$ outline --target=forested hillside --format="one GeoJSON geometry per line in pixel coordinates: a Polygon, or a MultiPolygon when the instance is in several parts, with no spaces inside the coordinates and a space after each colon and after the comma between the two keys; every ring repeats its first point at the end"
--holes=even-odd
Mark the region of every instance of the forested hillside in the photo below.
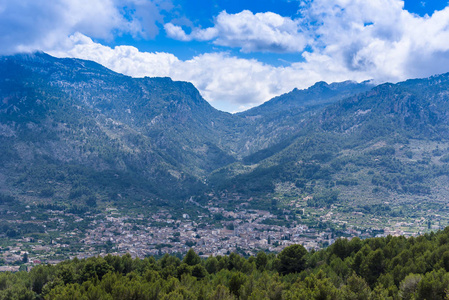
{"type": "Polygon", "coordinates": [[[442,231],[411,238],[397,237],[374,238],[363,240],[356,238],[350,240],[340,239],[326,249],[315,252],[308,252],[300,245],[289,246],[277,255],[260,252],[254,257],[245,258],[233,253],[227,256],[210,257],[203,260],[191,249],[182,259],[174,256],[165,255],[158,259],[151,257],[133,260],[129,254],[121,257],[115,256],[97,257],[67,261],[54,266],[48,265],[34,267],[30,272],[6,273],[0,274],[0,299],[135,299],[354,299],[447,299],[449,287],[449,227],[442,231]]]}
{"type": "Polygon", "coordinates": [[[379,232],[396,217],[419,219],[413,232],[423,232],[422,223],[430,221],[441,227],[448,224],[444,214],[449,194],[449,100],[449,74],[372,87],[370,82],[318,83],[306,90],[295,90],[275,98],[258,107],[234,115],[216,110],[204,100],[191,83],[175,82],[168,78],[133,78],[115,73],[93,62],[74,59],[58,59],[42,53],[6,56],[0,59],[0,194],[0,208],[26,212],[26,206],[45,208],[53,207],[66,212],[80,214],[116,205],[122,209],[153,211],[172,206],[177,215],[182,215],[186,200],[196,204],[186,210],[196,215],[210,203],[232,210],[244,203],[250,208],[269,210],[286,222],[288,215],[307,225],[341,229],[352,218],[350,214],[375,214],[383,218],[354,219],[350,224],[364,227],[367,221],[379,232]],[[329,223],[328,213],[334,214],[333,225],[329,223]]]}
{"type": "Polygon", "coordinates": [[[244,194],[290,195],[289,200],[299,197],[304,198],[311,195],[315,199],[308,202],[310,207],[328,207],[336,203],[343,203],[347,206],[372,204],[408,202],[409,204],[427,202],[430,198],[444,204],[448,195],[447,185],[449,145],[449,123],[447,107],[448,103],[448,74],[425,79],[409,81],[397,84],[385,84],[327,106],[321,110],[315,111],[308,117],[299,119],[301,126],[287,138],[278,143],[255,152],[232,164],[215,171],[211,176],[211,182],[216,188],[229,190],[244,194]],[[333,193],[336,197],[319,197],[333,193]]]}
{"type": "Polygon", "coordinates": [[[0,189],[8,193],[19,194],[28,191],[26,197],[37,199],[67,202],[68,200],[82,206],[92,197],[99,201],[119,198],[118,193],[129,201],[150,199],[156,206],[159,201],[176,200],[198,193],[204,186],[200,178],[209,171],[234,161],[231,151],[222,144],[221,123],[230,122],[231,115],[213,109],[190,83],[174,82],[170,78],[135,79],[115,73],[93,62],[69,59],[57,59],[42,53],[30,55],[20,55],[1,58],[0,63],[0,150],[0,189]]]}
{"type": "Polygon", "coordinates": [[[369,84],[346,83],[329,85],[321,83],[305,91],[295,90],[269,102],[264,106],[241,115],[233,115],[216,110],[206,102],[191,83],[175,82],[168,78],[133,78],[115,73],[93,62],[74,59],[57,59],[41,52],[0,58],[0,189],[4,193],[25,201],[52,202],[73,205],[86,209],[93,204],[123,199],[121,206],[134,201],[145,202],[154,206],[177,204],[180,200],[210,192],[208,177],[211,172],[241,160],[248,161],[247,156],[272,146],[279,150],[278,143],[284,144],[295,137],[302,124],[295,121],[298,116],[305,118],[326,104],[371,88],[369,84]],[[273,115],[273,106],[278,113],[273,115]]]}

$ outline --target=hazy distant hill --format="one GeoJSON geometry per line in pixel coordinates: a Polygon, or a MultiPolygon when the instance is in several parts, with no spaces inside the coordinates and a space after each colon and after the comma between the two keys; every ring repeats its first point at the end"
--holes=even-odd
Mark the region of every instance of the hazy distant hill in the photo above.
{"type": "Polygon", "coordinates": [[[412,200],[430,197],[443,198],[448,194],[446,189],[449,157],[449,139],[448,75],[373,87],[369,82],[318,83],[306,90],[295,90],[275,98],[256,108],[234,115],[216,110],[206,102],[191,83],[175,82],[168,78],[133,78],[115,73],[93,62],[74,59],[58,59],[42,53],[0,57],[0,190],[7,194],[11,193],[24,200],[69,202],[82,206],[94,205],[98,201],[141,201],[146,205],[165,205],[171,200],[177,201],[209,191],[234,191],[247,196],[264,196],[280,191],[294,195],[315,195],[317,200],[309,205],[324,206],[336,201],[379,200],[405,196],[412,200]]]}
{"type": "Polygon", "coordinates": [[[296,110],[303,110],[307,107],[322,105],[338,101],[356,94],[367,91],[374,87],[374,85],[368,81],[366,82],[358,83],[351,81],[347,81],[343,82],[327,84],[326,82],[318,82],[309,88],[302,90],[295,89],[290,92],[274,98],[257,107],[253,108],[239,114],[246,116],[255,116],[259,115],[269,117],[276,115],[281,112],[296,110]]]}

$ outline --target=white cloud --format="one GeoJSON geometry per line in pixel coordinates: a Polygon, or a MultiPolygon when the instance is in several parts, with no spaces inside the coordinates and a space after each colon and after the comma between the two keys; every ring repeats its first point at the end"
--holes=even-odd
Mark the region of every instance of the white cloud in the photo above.
{"type": "Polygon", "coordinates": [[[96,61],[97,62],[117,72],[135,77],[154,76],[163,77],[170,76],[172,66],[179,61],[173,54],[159,52],[155,53],[140,52],[138,49],[132,46],[118,46],[111,48],[92,41],[92,39],[80,33],[76,33],[68,38],[63,47],[57,50],[48,51],[49,54],[59,57],[73,57],[96,61]]]}
{"type": "Polygon", "coordinates": [[[159,31],[156,22],[162,22],[162,17],[159,12],[164,6],[167,10],[166,1],[159,0],[28,0],[15,0],[13,1],[3,1],[0,5],[0,54],[10,54],[15,52],[51,49],[57,47],[70,35],[79,32],[94,38],[106,39],[113,39],[117,34],[128,33],[146,38],[153,37],[159,31]]]}
{"type": "MultiPolygon", "coordinates": [[[[165,28],[168,35],[180,40],[210,40],[219,45],[240,48],[244,51],[298,52],[303,56],[301,62],[293,63],[288,67],[280,68],[266,66],[267,80],[262,79],[264,92],[252,96],[257,97],[267,96],[271,94],[268,90],[282,92],[294,82],[300,87],[304,87],[313,78],[318,80],[349,79],[355,80],[374,79],[378,82],[390,81],[395,82],[409,78],[424,77],[449,71],[449,6],[428,16],[421,17],[405,10],[403,0],[315,0],[302,3],[300,12],[302,17],[294,20],[271,13],[256,14],[246,11],[236,14],[220,13],[215,20],[214,26],[206,29],[194,28],[189,35],[180,27],[168,23],[165,28]],[[310,49],[303,53],[306,46],[310,49]]],[[[242,92],[242,103],[251,96],[242,92]]],[[[213,76],[218,76],[223,73],[217,71],[213,76]]],[[[252,100],[253,104],[259,102],[260,100],[252,100]]],[[[239,66],[247,64],[239,61],[239,66]]],[[[242,71],[247,75],[253,73],[242,71]]],[[[246,78],[259,78],[250,76],[246,78]]]]}
{"type": "Polygon", "coordinates": [[[248,9],[236,14],[229,14],[225,11],[221,12],[216,18],[214,27],[204,29],[194,28],[189,35],[179,26],[169,23],[165,24],[164,28],[169,37],[183,41],[197,40],[202,41],[213,40],[213,44],[230,47],[238,47],[244,52],[298,52],[302,51],[307,43],[305,34],[302,31],[299,22],[279,15],[271,12],[253,14],[248,9]]]}
{"type": "MultiPolygon", "coordinates": [[[[307,63],[298,63],[288,67],[276,67],[251,59],[244,59],[231,56],[226,53],[210,53],[202,54],[184,61],[169,53],[157,53],[141,52],[136,48],[131,46],[119,46],[112,48],[93,42],[90,38],[78,33],[70,37],[61,50],[49,51],[50,54],[60,57],[74,57],[96,61],[105,66],[117,72],[136,77],[151,76],[149,77],[168,76],[176,80],[188,81],[193,83],[201,93],[214,107],[227,111],[240,111],[258,105],[271,98],[280,94],[291,90],[296,87],[305,88],[320,80],[325,80],[330,82],[347,80],[346,74],[341,67],[325,57],[312,57],[308,58],[315,62],[313,66],[307,63]]],[[[367,78],[360,74],[354,78],[361,80],[367,78]]]]}
{"type": "Polygon", "coordinates": [[[191,41],[192,39],[192,37],[187,35],[181,27],[182,26],[175,25],[171,23],[168,23],[164,25],[164,28],[168,36],[171,38],[182,41],[191,41]]]}
{"type": "Polygon", "coordinates": [[[403,9],[403,1],[395,0],[372,0],[368,1],[360,0],[316,0],[304,8],[303,14],[307,16],[307,22],[314,25],[310,27],[311,33],[315,35],[314,41],[311,45],[314,55],[329,57],[342,66],[349,78],[354,71],[367,73],[372,77],[382,81],[397,81],[412,77],[420,77],[449,71],[447,64],[449,57],[449,7],[430,16],[420,17],[410,13],[403,9]]]}
{"type": "MultiPolygon", "coordinates": [[[[277,67],[252,59],[243,59],[224,53],[204,53],[187,60],[181,60],[172,54],[141,52],[136,48],[128,46],[110,48],[94,42],[89,37],[105,39],[124,33],[130,33],[136,36],[149,37],[157,34],[156,22],[162,22],[161,10],[171,10],[170,0],[54,0],[50,6],[48,0],[16,0],[0,2],[0,54],[36,49],[45,50],[55,55],[77,57],[96,61],[118,72],[133,76],[169,76],[176,80],[184,80],[194,83],[206,99],[218,108],[229,111],[236,111],[251,107],[296,87],[305,88],[320,80],[331,81],[374,79],[378,82],[403,80],[409,78],[428,76],[449,71],[449,7],[423,18],[405,11],[403,0],[322,0],[304,1],[300,6],[300,19],[290,19],[271,12],[254,14],[248,10],[237,14],[220,13],[214,20],[214,26],[205,29],[193,28],[189,34],[177,23],[165,24],[166,35],[184,41],[210,41],[218,45],[239,48],[243,51],[296,52],[300,58],[286,67],[277,67]]],[[[190,25],[184,19],[183,26],[190,25]]]]}
{"type": "Polygon", "coordinates": [[[249,11],[233,14],[222,12],[216,17],[214,26],[206,29],[193,28],[189,35],[179,26],[169,23],[164,26],[168,36],[183,41],[199,40],[200,41],[209,40],[218,45],[241,48],[243,52],[294,52],[301,53],[315,70],[321,68],[320,61],[332,61],[332,65],[339,65],[339,69],[352,79],[362,73],[379,81],[397,81],[412,77],[420,77],[449,71],[447,66],[449,62],[449,7],[441,11],[437,11],[431,16],[420,17],[405,10],[403,0],[314,0],[301,3],[301,18],[295,19],[286,18],[270,12],[254,14],[249,11]],[[312,51],[303,52],[307,45],[312,51]]]}

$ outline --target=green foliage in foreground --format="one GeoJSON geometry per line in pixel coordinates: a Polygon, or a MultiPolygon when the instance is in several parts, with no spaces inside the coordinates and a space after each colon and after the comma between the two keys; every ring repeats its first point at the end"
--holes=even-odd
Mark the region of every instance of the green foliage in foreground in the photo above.
{"type": "Polygon", "coordinates": [[[95,257],[81,260],[76,259],[53,266],[49,265],[35,267],[30,272],[8,273],[0,274],[0,299],[268,299],[449,299],[449,227],[443,231],[424,235],[415,238],[395,237],[375,238],[364,240],[355,238],[350,241],[343,239],[338,240],[328,248],[317,252],[308,252],[300,245],[289,246],[277,255],[260,252],[256,257],[244,258],[234,253],[227,256],[210,257],[203,260],[191,249],[182,260],[174,256],[166,255],[157,260],[153,257],[142,259],[132,259],[130,255],[118,256],[95,257]]]}

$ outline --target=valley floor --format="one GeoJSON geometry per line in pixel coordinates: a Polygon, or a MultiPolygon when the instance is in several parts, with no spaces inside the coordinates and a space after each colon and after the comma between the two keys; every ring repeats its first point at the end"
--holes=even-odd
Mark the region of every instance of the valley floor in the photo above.
{"type": "Polygon", "coordinates": [[[365,238],[392,235],[415,236],[422,233],[438,230],[448,223],[447,217],[439,210],[428,207],[418,212],[414,217],[377,215],[354,211],[346,212],[341,207],[333,206],[327,209],[316,209],[304,206],[303,200],[290,202],[291,210],[283,209],[284,216],[274,215],[268,211],[240,207],[231,211],[222,208],[223,204],[200,207],[198,203],[186,201],[192,207],[178,219],[167,210],[144,213],[121,212],[117,208],[109,207],[102,213],[77,215],[67,212],[27,206],[23,211],[4,211],[4,218],[10,228],[0,238],[0,271],[9,271],[46,263],[53,264],[73,257],[84,258],[100,255],[129,253],[134,257],[158,256],[165,253],[176,254],[185,254],[191,247],[202,257],[239,253],[243,255],[255,255],[258,251],[279,252],[286,247],[293,244],[301,244],[308,250],[317,250],[332,244],[338,236],[351,239],[355,237],[365,238]],[[293,208],[299,213],[292,219],[293,208]]]}

